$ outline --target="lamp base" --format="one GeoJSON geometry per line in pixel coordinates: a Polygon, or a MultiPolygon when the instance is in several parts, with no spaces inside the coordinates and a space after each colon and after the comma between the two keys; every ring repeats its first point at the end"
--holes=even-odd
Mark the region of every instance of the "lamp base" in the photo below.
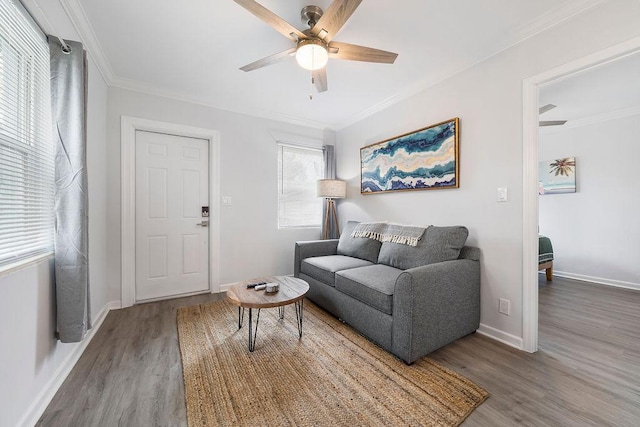
{"type": "Polygon", "coordinates": [[[331,198],[328,198],[327,201],[325,216],[323,239],[326,240],[327,238],[329,227],[329,223],[330,215],[332,215],[336,227],[338,239],[340,236],[340,232],[338,223],[337,218],[337,214],[335,205],[335,201],[331,198]]]}

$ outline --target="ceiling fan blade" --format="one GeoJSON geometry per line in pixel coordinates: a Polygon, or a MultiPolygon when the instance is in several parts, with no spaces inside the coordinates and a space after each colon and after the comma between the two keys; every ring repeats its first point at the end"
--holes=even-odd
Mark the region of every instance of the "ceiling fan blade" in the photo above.
{"type": "Polygon", "coordinates": [[[312,34],[321,38],[327,43],[331,41],[340,30],[356,9],[360,4],[362,0],[334,0],[316,24],[311,30],[311,34],[312,34]]]}
{"type": "Polygon", "coordinates": [[[328,91],[327,78],[326,67],[316,70],[314,70],[312,75],[313,77],[314,83],[318,92],[318,93],[328,91]]]}
{"type": "Polygon", "coordinates": [[[283,19],[253,0],[233,0],[238,4],[268,24],[281,34],[290,39],[296,41],[299,39],[306,39],[307,36],[283,19]]]}
{"type": "Polygon", "coordinates": [[[240,70],[247,72],[273,64],[282,60],[293,54],[296,50],[296,47],[293,47],[284,51],[274,54],[256,61],[252,63],[246,65],[240,68],[240,70]]]}
{"type": "Polygon", "coordinates": [[[539,114],[542,114],[553,109],[557,107],[556,105],[552,104],[548,104],[539,108],[539,114]]]}
{"type": "Polygon", "coordinates": [[[563,125],[568,121],[566,120],[553,120],[551,121],[540,121],[538,125],[543,127],[546,126],[559,126],[563,125]]]}
{"type": "Polygon", "coordinates": [[[394,63],[398,55],[397,53],[390,52],[372,48],[340,42],[332,42],[329,47],[329,57],[338,59],[380,63],[394,63]]]}

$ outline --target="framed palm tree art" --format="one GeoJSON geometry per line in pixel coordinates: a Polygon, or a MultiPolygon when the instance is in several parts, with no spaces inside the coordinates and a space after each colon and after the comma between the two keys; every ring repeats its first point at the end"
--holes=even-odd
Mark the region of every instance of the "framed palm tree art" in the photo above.
{"type": "Polygon", "coordinates": [[[569,157],[558,159],[539,162],[539,195],[549,194],[572,193],[576,192],[576,161],[575,157],[569,157]]]}

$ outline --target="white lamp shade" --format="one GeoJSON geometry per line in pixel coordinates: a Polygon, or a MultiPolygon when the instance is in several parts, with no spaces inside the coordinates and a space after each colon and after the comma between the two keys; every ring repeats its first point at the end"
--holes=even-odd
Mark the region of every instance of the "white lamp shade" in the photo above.
{"type": "Polygon", "coordinates": [[[310,40],[305,40],[299,43],[296,53],[296,60],[301,67],[308,70],[315,70],[323,68],[326,64],[328,60],[328,53],[326,48],[319,40],[308,39],[310,40]]]}
{"type": "Polygon", "coordinates": [[[327,198],[346,198],[346,182],[341,180],[331,179],[322,179],[317,181],[317,196],[327,198]]]}

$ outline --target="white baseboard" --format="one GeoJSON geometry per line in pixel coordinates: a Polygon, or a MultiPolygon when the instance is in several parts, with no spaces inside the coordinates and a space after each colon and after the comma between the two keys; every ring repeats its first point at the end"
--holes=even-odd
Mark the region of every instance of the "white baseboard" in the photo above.
{"type": "Polygon", "coordinates": [[[481,323],[479,328],[476,332],[483,335],[510,346],[523,351],[523,339],[500,330],[481,323]]]}
{"type": "Polygon", "coordinates": [[[60,365],[50,379],[44,386],[18,424],[19,426],[28,427],[34,426],[40,418],[55,395],[101,326],[109,311],[115,308],[120,308],[120,301],[113,301],[107,303],[102,309],[96,319],[93,323],[93,327],[88,331],[84,339],[77,345],[60,365]]]}
{"type": "Polygon", "coordinates": [[[584,275],[561,271],[554,270],[553,275],[556,276],[571,279],[583,281],[598,284],[616,287],[636,290],[640,290],[640,284],[638,283],[628,282],[596,277],[584,275]]]}
{"type": "MultiPolygon", "coordinates": [[[[553,275],[559,277],[583,281],[603,285],[635,290],[640,290],[640,284],[636,283],[615,280],[596,277],[554,270],[553,275]]],[[[483,335],[510,346],[522,350],[523,348],[523,339],[500,330],[481,323],[477,332],[483,335]]],[[[540,272],[540,274],[544,274],[544,272],[540,272]]]]}
{"type": "Polygon", "coordinates": [[[237,283],[238,282],[233,282],[231,283],[221,284],[219,287],[219,293],[221,293],[226,292],[229,288],[237,283]]]}
{"type": "Polygon", "coordinates": [[[114,310],[120,309],[122,308],[122,304],[120,300],[116,301],[111,301],[107,303],[107,304],[109,311],[114,310]]]}

